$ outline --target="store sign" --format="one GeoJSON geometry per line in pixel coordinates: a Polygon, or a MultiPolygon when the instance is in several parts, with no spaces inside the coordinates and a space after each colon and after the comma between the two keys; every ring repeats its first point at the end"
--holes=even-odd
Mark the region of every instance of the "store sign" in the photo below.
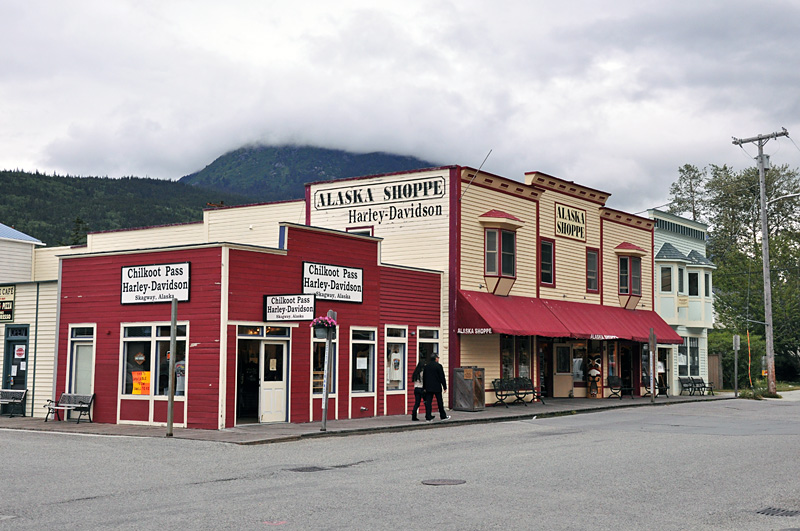
{"type": "Polygon", "coordinates": [[[14,301],[4,301],[0,303],[0,322],[13,322],[14,318],[14,310],[13,312],[14,305],[14,301]]]}
{"type": "Polygon", "coordinates": [[[190,262],[183,263],[163,264],[140,266],[130,266],[122,267],[121,274],[121,304],[169,302],[174,298],[182,302],[189,301],[190,273],[190,262]]]}
{"type": "Polygon", "coordinates": [[[555,232],[556,236],[568,238],[582,241],[586,241],[586,211],[581,209],[574,208],[561,204],[556,204],[556,225],[555,232]]]}
{"type": "Polygon", "coordinates": [[[315,295],[317,299],[332,300],[343,302],[350,302],[361,303],[363,299],[363,270],[359,268],[352,268],[323,264],[304,262],[303,269],[302,292],[307,295],[315,295]]]}
{"type": "Polygon", "coordinates": [[[485,335],[493,333],[492,328],[458,328],[457,331],[458,334],[471,335],[485,335]]]}
{"type": "Polygon", "coordinates": [[[446,192],[446,179],[441,176],[366,184],[355,181],[352,185],[317,190],[314,194],[313,202],[315,210],[348,209],[348,224],[381,224],[412,219],[438,217],[443,215],[442,201],[438,201],[439,204],[430,204],[434,200],[444,199],[446,192]]]}
{"type": "Polygon", "coordinates": [[[0,286],[0,302],[14,301],[15,297],[15,286],[0,286]]]}
{"type": "Polygon", "coordinates": [[[300,321],[313,320],[315,316],[315,295],[264,295],[264,322],[281,321],[300,321]]]}

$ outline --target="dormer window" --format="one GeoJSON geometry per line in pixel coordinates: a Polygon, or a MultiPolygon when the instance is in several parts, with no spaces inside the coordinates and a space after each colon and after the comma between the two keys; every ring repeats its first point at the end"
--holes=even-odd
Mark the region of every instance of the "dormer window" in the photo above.
{"type": "Polygon", "coordinates": [[[633,244],[625,242],[615,248],[615,252],[618,257],[618,276],[619,282],[618,289],[620,305],[627,309],[635,309],[641,299],[642,293],[642,279],[641,258],[647,254],[645,250],[633,244]]]}
{"type": "Polygon", "coordinates": [[[508,295],[516,279],[516,231],[525,223],[512,215],[496,210],[492,210],[480,216],[479,220],[484,229],[484,274],[485,286],[489,292],[499,295],[508,295]]]}

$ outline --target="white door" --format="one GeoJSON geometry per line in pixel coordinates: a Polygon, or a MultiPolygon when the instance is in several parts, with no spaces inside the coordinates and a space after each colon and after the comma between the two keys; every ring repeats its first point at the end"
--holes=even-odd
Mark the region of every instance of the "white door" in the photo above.
{"type": "Polygon", "coordinates": [[[260,422],[282,422],[286,420],[286,344],[281,342],[263,342],[260,357],[261,375],[260,388],[260,422]]]}
{"type": "Polygon", "coordinates": [[[71,392],[81,394],[91,394],[92,384],[92,375],[93,359],[92,358],[93,344],[74,344],[73,358],[72,362],[73,378],[71,392]]]}

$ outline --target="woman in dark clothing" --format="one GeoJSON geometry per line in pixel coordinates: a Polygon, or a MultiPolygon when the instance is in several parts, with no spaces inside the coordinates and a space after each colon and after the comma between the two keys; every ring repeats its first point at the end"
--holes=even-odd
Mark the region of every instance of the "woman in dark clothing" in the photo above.
{"type": "Polygon", "coordinates": [[[438,354],[434,353],[431,360],[425,368],[423,378],[425,393],[426,421],[433,421],[432,408],[433,397],[436,397],[441,420],[445,420],[450,419],[450,416],[445,412],[442,395],[442,390],[447,391],[447,386],[446,379],[442,365],[438,361],[439,358],[438,354]]]}
{"type": "Polygon", "coordinates": [[[424,360],[420,360],[415,369],[412,375],[412,380],[414,388],[415,403],[412,412],[412,421],[418,421],[417,413],[421,402],[424,398],[423,374],[425,365],[424,360]]]}

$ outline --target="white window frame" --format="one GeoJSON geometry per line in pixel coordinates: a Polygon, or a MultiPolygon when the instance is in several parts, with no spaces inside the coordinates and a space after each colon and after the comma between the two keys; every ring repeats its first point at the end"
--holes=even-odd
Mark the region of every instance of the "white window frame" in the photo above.
{"type": "Polygon", "coordinates": [[[408,337],[409,333],[407,325],[390,325],[386,324],[384,330],[384,336],[386,363],[384,367],[384,390],[387,395],[398,394],[405,394],[407,389],[408,347],[408,337]],[[391,389],[388,387],[389,383],[388,377],[389,369],[389,363],[391,362],[389,345],[403,345],[402,358],[400,370],[401,372],[400,387],[396,389],[391,389]],[[403,337],[389,336],[390,329],[403,331],[403,337]]]}
{"type": "Polygon", "coordinates": [[[96,331],[97,327],[96,323],[82,323],[80,324],[69,324],[69,346],[67,367],[66,371],[67,391],[71,393],[75,392],[75,376],[74,369],[75,357],[74,357],[76,345],[91,345],[91,361],[90,384],[90,393],[94,393],[95,368],[96,360],[96,331]],[[92,328],[92,333],[91,337],[83,336],[73,337],[73,330],[82,328],[92,328]]]}
{"type": "MultiPolygon", "coordinates": [[[[331,343],[331,351],[328,355],[332,357],[329,379],[330,388],[328,394],[329,398],[334,398],[338,395],[336,394],[337,386],[338,362],[339,340],[338,342],[339,332],[339,328],[337,325],[331,343]]],[[[322,398],[324,393],[324,387],[318,392],[314,390],[314,350],[315,344],[320,344],[325,345],[326,339],[316,339],[312,329],[311,338],[312,338],[310,356],[311,361],[309,369],[310,371],[310,393],[313,398],[322,398]]]]}
{"type": "Polygon", "coordinates": [[[700,284],[701,280],[701,273],[698,271],[688,271],[687,280],[687,292],[690,297],[700,297],[701,292],[701,288],[700,284]],[[693,275],[696,279],[695,287],[697,292],[692,293],[692,281],[693,275]]]}
{"type": "MultiPolygon", "coordinates": [[[[152,380],[156,361],[158,357],[157,343],[170,340],[168,336],[158,336],[158,327],[171,327],[171,322],[133,322],[120,324],[120,357],[118,391],[118,398],[128,400],[168,401],[168,394],[161,395],[152,393],[157,387],[157,382],[152,380]],[[151,380],[150,385],[151,391],[148,395],[124,393],[126,364],[126,344],[136,342],[146,342],[149,340],[151,346],[150,350],[151,354],[150,364],[151,380]],[[151,327],[151,337],[125,337],[125,329],[130,327],[151,327]]],[[[177,395],[173,398],[177,401],[184,401],[188,392],[189,357],[190,333],[188,321],[180,321],[176,323],[179,327],[183,326],[186,330],[185,336],[179,336],[176,341],[185,342],[185,356],[184,360],[187,381],[184,390],[184,395],[177,395]]],[[[152,420],[152,403],[150,416],[152,420]]]]}
{"type": "MultiPolygon", "coordinates": [[[[420,359],[420,347],[424,345],[436,344],[435,353],[440,354],[441,350],[441,342],[442,338],[441,329],[437,327],[417,327],[416,333],[417,335],[417,363],[420,359]],[[424,338],[422,332],[431,332],[437,337],[431,338],[424,338]]],[[[427,364],[431,359],[424,359],[423,361],[427,364]]]]}
{"type": "Polygon", "coordinates": [[[659,271],[659,291],[662,293],[671,293],[674,291],[673,266],[660,266],[659,271]],[[664,274],[667,270],[669,274],[669,289],[664,291],[664,274]]]}
{"type": "Polygon", "coordinates": [[[354,325],[350,327],[350,348],[348,356],[350,368],[349,375],[351,397],[376,396],[376,390],[377,370],[376,370],[378,338],[378,329],[374,327],[360,326],[354,325]],[[356,370],[353,364],[355,362],[353,348],[357,345],[369,345],[372,347],[371,352],[371,367],[368,367],[369,373],[369,389],[365,390],[354,390],[353,372],[356,370]],[[358,331],[369,332],[373,333],[373,340],[354,339],[354,333],[358,331]]]}

